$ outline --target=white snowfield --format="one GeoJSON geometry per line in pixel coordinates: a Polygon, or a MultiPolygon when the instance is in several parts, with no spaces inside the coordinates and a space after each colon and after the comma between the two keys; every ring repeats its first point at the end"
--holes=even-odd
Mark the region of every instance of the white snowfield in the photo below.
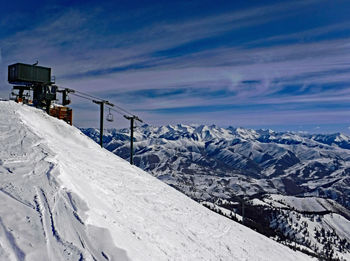
{"type": "Polygon", "coordinates": [[[288,196],[277,194],[272,194],[263,200],[263,203],[268,203],[272,206],[279,208],[291,208],[296,210],[300,212],[315,212],[313,213],[328,211],[335,212],[340,212],[350,216],[350,211],[345,208],[333,200],[329,199],[314,197],[302,197],[288,196]]]}
{"type": "Polygon", "coordinates": [[[241,225],[214,213],[172,188],[106,150],[101,148],[77,129],[34,108],[12,102],[0,101],[0,139],[1,143],[0,162],[0,260],[132,260],[148,261],[153,260],[250,260],[286,261],[313,260],[309,257],[283,246],[241,225]]]}

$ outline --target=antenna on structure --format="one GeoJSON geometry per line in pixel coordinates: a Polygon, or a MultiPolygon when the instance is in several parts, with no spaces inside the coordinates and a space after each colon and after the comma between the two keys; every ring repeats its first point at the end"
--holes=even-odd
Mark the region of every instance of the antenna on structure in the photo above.
{"type": "Polygon", "coordinates": [[[34,66],[38,65],[39,61],[38,63],[38,59],[33,65],[34,66]]]}
{"type": "Polygon", "coordinates": [[[134,130],[135,120],[141,122],[141,123],[143,122],[139,117],[134,115],[132,116],[130,116],[124,115],[124,118],[127,118],[125,119],[130,120],[130,133],[131,131],[130,138],[130,164],[133,165],[133,148],[134,130]]]}

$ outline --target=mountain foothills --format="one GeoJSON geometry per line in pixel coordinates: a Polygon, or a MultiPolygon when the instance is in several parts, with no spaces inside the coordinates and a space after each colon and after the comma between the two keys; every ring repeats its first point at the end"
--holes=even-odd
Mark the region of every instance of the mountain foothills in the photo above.
{"type": "MultiPolygon", "coordinates": [[[[323,134],[317,135],[287,132],[277,132],[270,130],[255,130],[240,128],[221,128],[216,126],[194,125],[180,125],[156,127],[146,125],[138,127],[135,131],[135,164],[141,168],[211,209],[234,220],[243,220],[246,225],[278,241],[324,259],[350,259],[350,137],[340,133],[329,135],[323,134]]],[[[104,147],[125,159],[129,159],[129,129],[109,129],[104,133],[104,147]]],[[[99,143],[99,131],[95,129],[81,129],[87,135],[99,143]]]]}
{"type": "Polygon", "coordinates": [[[139,261],[150,260],[253,260],[280,261],[313,260],[310,256],[292,250],[240,224],[211,211],[169,186],[98,145],[75,128],[62,121],[48,115],[39,109],[11,102],[0,101],[0,141],[1,147],[0,156],[0,260],[33,261],[68,261],[87,260],[100,261],[115,260],[120,261],[135,260],[139,261]]]}

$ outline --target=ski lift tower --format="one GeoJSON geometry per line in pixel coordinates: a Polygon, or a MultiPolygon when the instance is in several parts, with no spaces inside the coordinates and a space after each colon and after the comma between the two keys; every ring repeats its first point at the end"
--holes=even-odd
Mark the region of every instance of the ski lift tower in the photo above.
{"type": "Polygon", "coordinates": [[[124,118],[128,120],[130,120],[130,164],[132,165],[134,164],[133,160],[133,156],[134,152],[133,149],[134,131],[135,120],[140,122],[143,123],[143,122],[139,117],[135,115],[131,116],[124,115],[124,118]]]}
{"type": "Polygon", "coordinates": [[[20,63],[13,64],[8,66],[8,82],[15,85],[12,90],[19,90],[17,95],[12,91],[12,94],[16,95],[16,101],[21,102],[27,102],[23,95],[24,91],[33,91],[33,104],[37,107],[45,108],[49,115],[51,102],[56,99],[56,94],[57,86],[53,85],[55,83],[51,77],[51,68],[39,66],[37,66],[38,62],[32,65],[28,64],[20,63]]]}
{"type": "MultiPolygon", "coordinates": [[[[97,101],[99,100],[92,100],[93,103],[100,105],[100,143],[101,149],[103,146],[103,134],[104,116],[104,106],[105,104],[111,107],[112,107],[115,105],[105,100],[97,101]]],[[[108,121],[112,121],[114,119],[111,119],[109,115],[111,115],[110,111],[109,109],[109,113],[107,119],[108,121]]]]}

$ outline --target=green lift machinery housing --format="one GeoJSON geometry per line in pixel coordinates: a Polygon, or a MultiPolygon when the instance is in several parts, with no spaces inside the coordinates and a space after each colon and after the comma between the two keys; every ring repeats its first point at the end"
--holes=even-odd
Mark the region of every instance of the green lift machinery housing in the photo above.
{"type": "Polygon", "coordinates": [[[33,90],[33,104],[38,107],[44,107],[49,112],[51,102],[56,99],[57,86],[55,86],[51,76],[51,68],[45,67],[40,66],[21,63],[17,63],[8,66],[8,83],[17,85],[12,88],[15,90],[19,90],[18,93],[17,98],[23,100],[23,95],[24,91],[29,90],[33,90]]]}

